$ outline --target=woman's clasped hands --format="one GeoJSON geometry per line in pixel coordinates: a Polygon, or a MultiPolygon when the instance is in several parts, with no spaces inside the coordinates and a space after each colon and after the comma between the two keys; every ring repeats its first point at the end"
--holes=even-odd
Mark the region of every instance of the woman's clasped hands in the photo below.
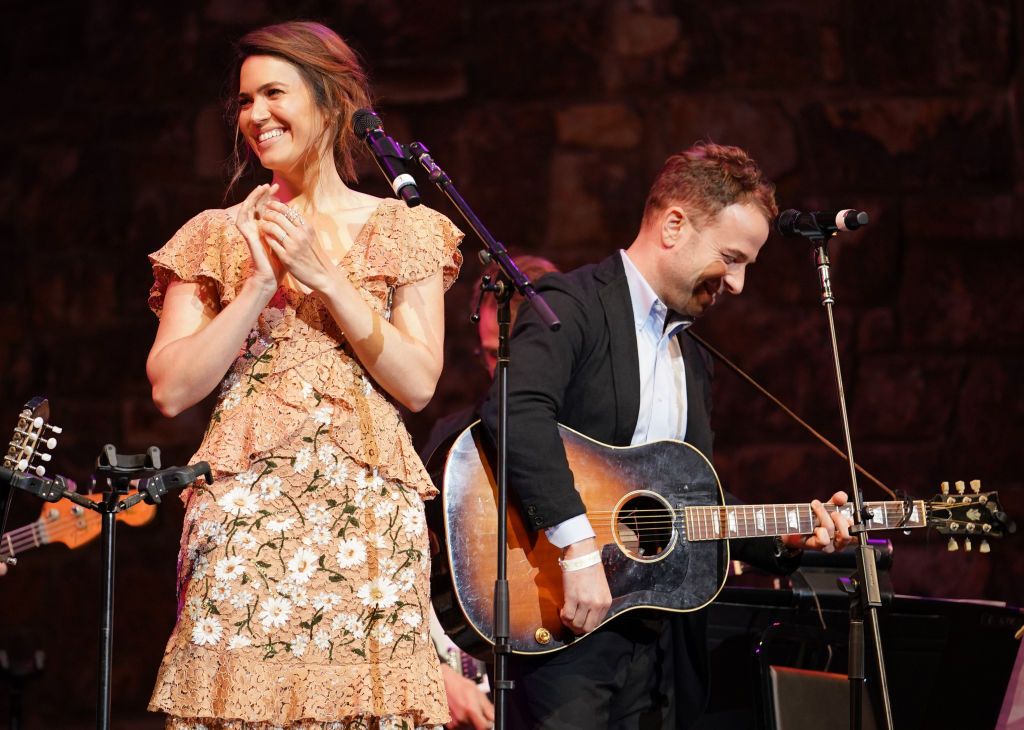
{"type": "Polygon", "coordinates": [[[265,285],[279,286],[286,274],[291,274],[296,282],[315,292],[322,292],[329,286],[334,267],[318,241],[314,228],[293,208],[273,198],[279,186],[263,184],[254,189],[240,206],[235,223],[250,247],[254,265],[253,278],[265,285]]]}

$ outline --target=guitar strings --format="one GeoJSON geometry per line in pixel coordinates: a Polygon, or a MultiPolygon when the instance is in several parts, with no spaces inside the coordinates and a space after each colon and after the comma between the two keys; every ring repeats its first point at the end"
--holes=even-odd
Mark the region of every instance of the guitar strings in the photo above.
{"type": "MultiPolygon", "coordinates": [[[[86,529],[91,526],[88,524],[83,527],[72,523],[58,523],[52,530],[42,521],[37,521],[10,531],[3,537],[0,543],[0,556],[15,556],[29,549],[60,541],[54,539],[74,530],[86,529]],[[39,525],[43,528],[40,532],[38,538],[32,536],[33,529],[39,525]],[[17,547],[12,553],[11,544],[17,547]]],[[[78,519],[101,521],[100,515],[90,512],[82,514],[78,519]]]]}

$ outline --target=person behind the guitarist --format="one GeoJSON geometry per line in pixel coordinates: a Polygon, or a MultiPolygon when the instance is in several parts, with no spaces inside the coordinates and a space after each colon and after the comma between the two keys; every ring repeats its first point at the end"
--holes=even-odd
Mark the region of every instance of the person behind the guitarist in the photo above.
{"type": "MultiPolygon", "coordinates": [[[[550,332],[529,307],[521,310],[512,335],[509,416],[509,483],[527,523],[564,552],[562,622],[578,635],[595,630],[604,618],[612,600],[596,541],[567,462],[556,424],[561,423],[605,443],[622,446],[669,438],[685,440],[711,458],[710,367],[707,354],[684,332],[689,323],[706,312],[723,293],[740,294],[746,270],[768,238],[769,222],[777,213],[773,186],[743,149],[700,142],[668,159],[648,194],[640,229],[631,245],[599,263],[543,279],[537,287],[563,322],[560,331],[550,332]]],[[[636,609],[617,618],[564,651],[535,657],[513,656],[510,673],[516,684],[509,701],[511,728],[673,728],[691,725],[703,709],[707,689],[704,611],[677,615],[636,609]]],[[[836,550],[849,543],[849,521],[837,512],[830,516],[816,499],[812,504],[820,524],[813,535],[733,541],[734,557],[784,575],[796,568],[801,549],[836,550]]],[[[497,420],[497,389],[493,387],[482,408],[482,419],[493,437],[497,420]]],[[[847,496],[839,491],[830,500],[844,505],[847,496]]]]}

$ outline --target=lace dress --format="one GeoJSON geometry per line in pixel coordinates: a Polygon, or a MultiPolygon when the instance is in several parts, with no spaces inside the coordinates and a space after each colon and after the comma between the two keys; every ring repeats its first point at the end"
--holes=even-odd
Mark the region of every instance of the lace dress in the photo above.
{"type": "MultiPolygon", "coordinates": [[[[264,309],[224,381],[207,433],[194,459],[209,461],[216,479],[212,485],[194,485],[183,495],[186,505],[178,568],[178,619],[161,665],[149,709],[169,713],[168,728],[198,730],[408,728],[440,725],[449,717],[438,662],[428,635],[429,555],[422,500],[436,493],[394,405],[366,373],[318,297],[283,287],[264,309]]],[[[411,208],[388,198],[379,205],[339,263],[370,305],[385,317],[394,289],[441,272],[447,290],[461,265],[460,232],[447,218],[424,207],[411,208]]],[[[148,303],[159,317],[167,285],[174,280],[204,283],[222,308],[232,301],[252,266],[247,245],[227,212],[215,209],[196,216],[151,258],[155,280],[148,303]]]]}

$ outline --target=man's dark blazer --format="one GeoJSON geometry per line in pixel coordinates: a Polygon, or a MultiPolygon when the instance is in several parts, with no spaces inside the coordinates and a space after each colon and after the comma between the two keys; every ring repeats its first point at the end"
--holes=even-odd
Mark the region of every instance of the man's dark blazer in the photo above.
{"type": "MultiPolygon", "coordinates": [[[[558,422],[601,442],[617,446],[629,446],[639,417],[640,381],[635,325],[628,284],[619,252],[600,262],[565,274],[547,274],[535,284],[562,322],[560,331],[550,332],[526,303],[518,313],[512,339],[509,378],[509,486],[528,523],[536,530],[545,529],[586,511],[576,490],[557,429],[558,422]]],[[[706,699],[706,618],[703,611],[678,615],[674,626],[676,645],[676,697],[678,717],[689,723],[700,713],[706,699]]],[[[710,423],[712,366],[708,353],[684,333],[679,337],[685,366],[688,410],[686,440],[711,459],[713,436],[710,423]]],[[[735,541],[735,557],[775,572],[789,573],[796,563],[776,558],[772,539],[735,541]]],[[[493,439],[497,421],[497,385],[493,386],[481,409],[481,419],[493,439]]]]}

